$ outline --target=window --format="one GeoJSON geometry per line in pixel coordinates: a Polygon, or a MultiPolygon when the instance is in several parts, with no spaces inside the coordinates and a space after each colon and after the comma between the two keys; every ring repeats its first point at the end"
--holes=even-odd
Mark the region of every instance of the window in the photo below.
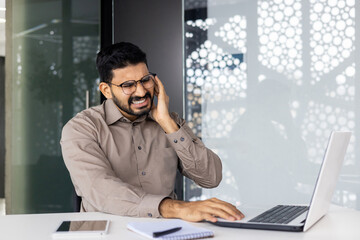
{"type": "Polygon", "coordinates": [[[355,0],[312,0],[308,1],[294,0],[210,0],[206,1],[192,0],[184,0],[185,92],[185,106],[186,118],[195,133],[202,139],[205,144],[219,155],[223,162],[223,181],[217,189],[200,189],[187,179],[185,197],[189,200],[217,197],[231,202],[238,206],[245,204],[309,203],[331,130],[348,130],[353,132],[333,202],[341,205],[360,209],[360,153],[356,148],[359,131],[356,125],[359,111],[355,75],[360,61],[354,57],[359,54],[359,40],[355,39],[355,9],[360,6],[355,4],[355,0]]]}
{"type": "Polygon", "coordinates": [[[59,142],[61,137],[61,130],[68,120],[88,105],[94,105],[99,104],[98,77],[95,65],[96,54],[99,49],[100,2],[96,0],[75,0],[61,1],[14,1],[7,10],[7,21],[11,21],[11,29],[6,33],[12,36],[12,42],[7,45],[7,54],[12,71],[6,78],[11,90],[8,94],[10,101],[5,106],[9,108],[6,125],[10,138],[6,139],[8,148],[7,155],[9,170],[6,181],[9,191],[6,196],[7,206],[7,213],[27,213],[66,212],[74,210],[75,193],[67,170],[63,161],[59,142]]]}

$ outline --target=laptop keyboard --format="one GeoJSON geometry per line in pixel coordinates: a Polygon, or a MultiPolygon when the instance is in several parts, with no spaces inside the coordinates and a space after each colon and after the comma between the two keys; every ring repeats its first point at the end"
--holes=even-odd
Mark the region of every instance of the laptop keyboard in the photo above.
{"type": "Polygon", "coordinates": [[[265,212],[250,220],[249,222],[265,223],[269,223],[286,224],[290,222],[303,213],[308,210],[308,206],[295,206],[283,205],[279,205],[265,212]]]}

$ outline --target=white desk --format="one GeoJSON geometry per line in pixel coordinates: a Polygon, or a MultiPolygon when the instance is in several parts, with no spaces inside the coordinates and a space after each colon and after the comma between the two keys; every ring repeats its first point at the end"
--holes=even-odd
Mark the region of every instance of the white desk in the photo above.
{"type": "MultiPolygon", "coordinates": [[[[52,240],[51,234],[63,220],[106,219],[111,219],[109,230],[109,234],[101,239],[105,240],[134,239],[147,239],[126,229],[127,222],[134,221],[163,221],[163,219],[134,218],[117,216],[100,213],[61,213],[59,214],[40,214],[18,215],[9,215],[0,217],[0,239],[7,240],[52,240]]],[[[250,239],[263,240],[270,239],[283,240],[295,239],[310,240],[347,240],[360,240],[360,212],[346,208],[332,207],[329,213],[308,231],[304,233],[281,232],[275,231],[253,230],[218,227],[209,223],[192,223],[196,226],[204,227],[215,232],[215,239],[224,240],[241,239],[252,240],[250,239]]]]}

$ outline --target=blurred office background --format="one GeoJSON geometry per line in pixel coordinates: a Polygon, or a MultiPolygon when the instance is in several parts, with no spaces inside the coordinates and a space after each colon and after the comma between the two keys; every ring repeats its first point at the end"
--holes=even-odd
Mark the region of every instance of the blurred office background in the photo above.
{"type": "Polygon", "coordinates": [[[359,2],[352,0],[219,0],[198,1],[192,0],[184,0],[185,88],[185,101],[186,117],[193,128],[208,146],[218,153],[223,161],[223,180],[218,188],[214,190],[200,189],[197,194],[188,196],[189,199],[200,199],[212,197],[218,197],[240,206],[245,204],[310,203],[311,197],[331,130],[353,131],[353,135],[347,153],[333,201],[340,205],[360,209],[360,167],[359,129],[357,125],[359,112],[359,100],[356,89],[359,83],[356,70],[359,66],[360,41],[356,37],[359,33],[359,2]]]}
{"type": "Polygon", "coordinates": [[[5,21],[6,23],[5,14],[6,9],[5,6],[5,0],[0,0],[0,215],[5,214],[5,88],[4,90],[5,84],[5,21]]]}
{"type": "Polygon", "coordinates": [[[358,116],[360,98],[357,97],[359,59],[354,56],[360,56],[359,23],[360,5],[354,0],[155,0],[151,1],[141,0],[0,0],[0,200],[3,209],[5,196],[7,214],[75,211],[78,203],[69,176],[62,159],[59,142],[62,127],[76,113],[88,107],[100,104],[102,99],[97,88],[99,81],[94,61],[100,48],[113,42],[132,41],[148,53],[150,70],[159,74],[170,97],[170,109],[183,115],[193,130],[223,160],[223,181],[217,189],[201,189],[188,179],[177,178],[176,192],[181,199],[194,200],[216,197],[229,201],[240,207],[245,204],[309,203],[329,135],[332,130],[350,130],[353,134],[333,199],[335,204],[360,210],[360,158],[358,116]],[[5,47],[5,26],[6,30],[6,52],[5,47]]]}

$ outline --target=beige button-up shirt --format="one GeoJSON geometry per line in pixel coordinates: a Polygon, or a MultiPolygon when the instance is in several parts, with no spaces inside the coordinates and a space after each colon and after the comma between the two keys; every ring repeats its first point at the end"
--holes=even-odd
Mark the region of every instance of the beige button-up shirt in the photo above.
{"type": "Polygon", "coordinates": [[[220,183],[222,176],[222,168],[221,161],[217,155],[205,147],[203,143],[192,132],[183,119],[179,118],[177,114],[170,114],[180,127],[178,131],[167,135],[157,122],[152,119],[151,115],[141,117],[132,122],[123,116],[110,98],[102,104],[85,110],[79,113],[64,126],[62,133],[61,143],[63,158],[68,169],[77,194],[82,197],[81,211],[98,211],[120,215],[143,217],[160,217],[158,206],[165,197],[175,198],[174,188],[176,173],[178,167],[182,174],[190,178],[203,187],[208,188],[215,187],[220,183]]]}

